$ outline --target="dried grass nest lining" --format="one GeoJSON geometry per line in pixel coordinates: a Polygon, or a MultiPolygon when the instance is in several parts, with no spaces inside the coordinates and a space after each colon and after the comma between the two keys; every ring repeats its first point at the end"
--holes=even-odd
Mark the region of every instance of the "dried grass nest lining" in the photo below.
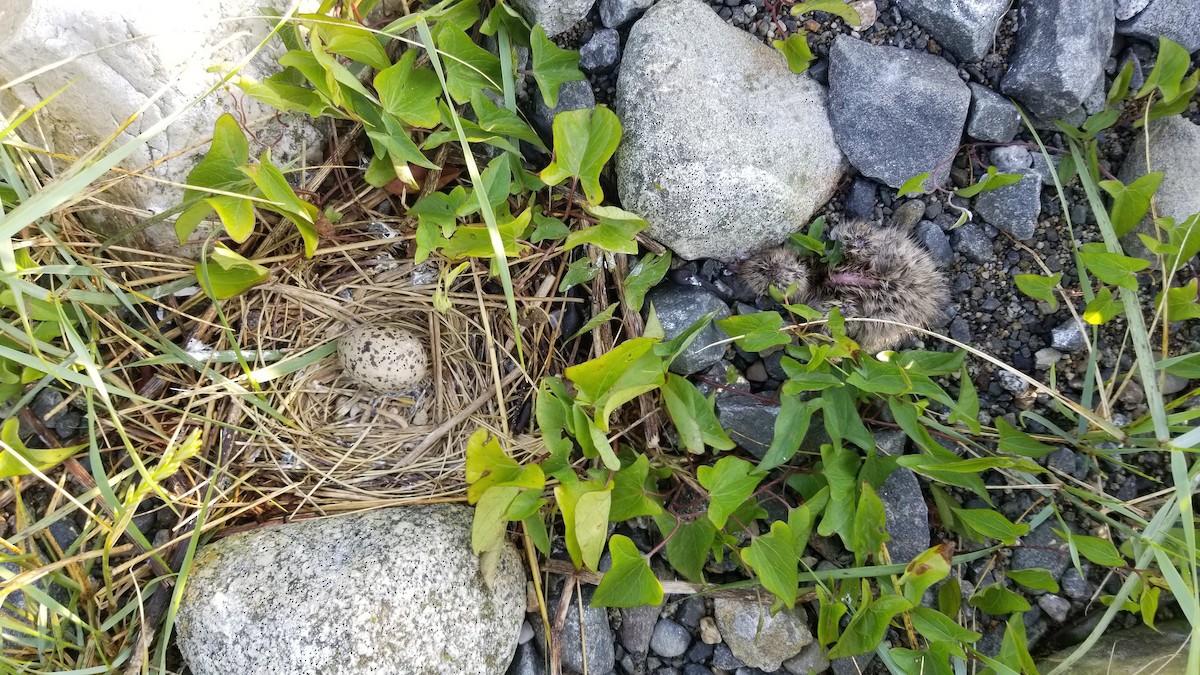
{"type": "MultiPolygon", "coordinates": [[[[304,350],[336,339],[361,324],[388,323],[404,326],[429,346],[430,374],[414,391],[382,395],[360,386],[342,372],[336,353],[270,383],[267,400],[290,424],[246,405],[253,418],[244,420],[243,427],[258,430],[245,436],[235,465],[239,473],[254,471],[258,487],[285,486],[297,489],[318,504],[352,501],[421,499],[453,496],[464,493],[463,461],[467,438],[480,427],[508,437],[505,418],[521,405],[521,387],[514,387],[511,375],[501,388],[504,405],[496,394],[492,347],[502,351],[507,320],[501,303],[474,293],[474,279],[468,276],[456,288],[451,309],[441,313],[433,306],[434,285],[414,286],[411,263],[374,275],[343,262],[342,270],[358,269],[354,277],[336,284],[317,278],[321,265],[293,276],[287,283],[261,286],[244,295],[239,341],[244,349],[304,350]]],[[[509,451],[521,459],[537,449],[539,442],[527,436],[517,437],[509,451]]]]}

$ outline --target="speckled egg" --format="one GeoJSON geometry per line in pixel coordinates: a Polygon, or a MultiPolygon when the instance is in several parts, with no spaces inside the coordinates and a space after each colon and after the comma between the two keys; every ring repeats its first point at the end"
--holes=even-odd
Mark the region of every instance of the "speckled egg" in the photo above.
{"type": "Polygon", "coordinates": [[[346,374],[359,384],[381,392],[403,391],[414,387],[426,377],[429,369],[429,358],[427,349],[422,340],[405,328],[395,325],[367,325],[358,328],[341,338],[338,349],[339,359],[346,374]]]}

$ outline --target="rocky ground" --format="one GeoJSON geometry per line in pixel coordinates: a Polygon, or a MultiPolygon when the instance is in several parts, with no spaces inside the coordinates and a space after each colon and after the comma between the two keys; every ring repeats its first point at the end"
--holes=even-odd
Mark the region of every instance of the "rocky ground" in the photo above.
{"type": "MultiPolygon", "coordinates": [[[[1088,360],[1084,337],[1064,305],[1054,309],[1019,292],[1012,279],[1017,274],[1064,273],[1063,287],[1079,288],[1071,255],[1074,247],[1100,238],[1079,184],[1065,187],[1065,208],[1033,135],[1023,125],[1006,97],[1011,95],[1045,119],[1061,116],[1076,123],[1103,107],[1105,92],[1120,68],[1132,61],[1136,89],[1155,63],[1154,38],[1159,32],[1195,42],[1194,17],[1163,9],[1169,3],[1115,3],[1118,30],[1109,42],[1095,26],[1105,3],[1045,3],[1038,9],[991,2],[994,33],[970,35],[940,2],[883,0],[851,2],[865,20],[861,29],[824,13],[792,18],[784,4],[768,0],[707,2],[720,19],[766,42],[806,29],[815,60],[809,74],[829,89],[833,136],[853,166],[833,184],[833,197],[816,212],[832,224],[855,217],[912,232],[944,268],[954,299],[933,329],[986,352],[1045,383],[1053,372],[1067,396],[1080,396],[1088,360]],[[930,154],[947,158],[935,171],[946,177],[944,187],[918,198],[896,198],[896,189],[930,154]],[[972,184],[990,163],[1003,172],[1025,174],[1022,182],[967,200],[951,195],[952,189],[972,184]],[[1044,37],[1035,25],[1056,22],[1089,36],[1067,48],[1044,37]],[[1038,71],[1035,60],[1054,61],[1056,49],[1070,49],[1061,72],[1038,71]],[[900,47],[913,62],[896,72],[898,53],[869,46],[900,47]],[[924,129],[905,128],[902,118],[921,115],[924,129]],[[897,104],[890,110],[870,104],[880,96],[897,104]],[[1021,29],[1030,33],[1020,58],[1021,29]],[[964,208],[972,217],[956,227],[964,208]]],[[[778,661],[736,641],[721,627],[722,602],[692,598],[667,602],[661,610],[584,610],[589,672],[653,673],[768,672],[871,672],[866,660],[828,664],[814,648],[793,651],[778,661]]],[[[646,88],[621,82],[631,51],[639,69],[663,64],[672,54],[643,46],[632,18],[650,3],[601,0],[583,21],[557,39],[582,51],[581,66],[590,73],[591,92],[580,85],[567,108],[606,103],[639,116],[660,114],[662,103],[628,96],[646,88]]],[[[1061,592],[1030,597],[1034,609],[1025,615],[1031,647],[1043,653],[1079,640],[1091,625],[1098,588],[1114,582],[1104,571],[1085,568],[1082,578],[1070,566],[1061,541],[1044,525],[1013,548],[1010,569],[1044,567],[1061,578],[1061,592]]],[[[738,243],[722,240],[679,261],[669,283],[656,290],[659,313],[681,312],[668,320],[683,326],[719,305],[736,312],[759,311],[752,298],[740,296],[735,273],[738,243]]],[[[687,369],[693,373],[709,368],[717,384],[731,365],[744,379],[736,388],[753,395],[719,393],[717,407],[725,428],[760,438],[779,410],[773,399],[783,375],[773,360],[731,348],[687,369]]],[[[1124,500],[1158,489],[1164,468],[1157,453],[1137,453],[1128,469],[1063,447],[1047,458],[1048,467],[1124,500]]],[[[920,552],[942,534],[928,523],[920,479],[897,472],[885,490],[894,550],[920,552]]],[[[982,422],[1002,417],[1013,423],[1018,413],[1045,405],[1024,381],[979,360],[969,368],[980,396],[982,422]]],[[[721,113],[688,99],[697,108],[695,128],[736,134],[736,142],[752,144],[791,143],[786,101],[771,113],[742,115],[744,126],[729,130],[721,113]]],[[[1140,174],[1126,160],[1136,142],[1133,131],[1125,124],[1102,134],[1099,159],[1102,173],[1128,181],[1140,174]]],[[[688,70],[689,52],[678,67],[702,89],[707,68],[727,77],[749,76],[754,70],[719,41],[710,60],[688,70]]],[[[1100,363],[1130,365],[1123,324],[1118,320],[1097,332],[1100,363]]],[[[1194,124],[1200,114],[1194,100],[1169,141],[1159,142],[1151,156],[1170,162],[1170,145],[1180,142],[1200,156],[1194,124]]],[[[1131,381],[1114,404],[1116,422],[1146,415],[1144,393],[1131,381]]],[[[1015,519],[1034,503],[1029,491],[1015,490],[997,496],[998,510],[1015,519]]],[[[522,643],[510,673],[540,674],[541,660],[533,639],[522,643]]],[[[1195,325],[1181,324],[1172,335],[1172,353],[1194,352],[1200,345],[1195,325]]],[[[1068,145],[1049,123],[1035,123],[1056,164],[1068,145]]],[[[1163,170],[1194,187],[1200,168],[1194,158],[1163,170]]],[[[1195,201],[1165,202],[1159,201],[1160,212],[1182,216],[1197,211],[1195,201]]],[[[987,583],[990,572],[983,564],[964,573],[964,585],[987,583]]],[[[904,434],[880,430],[879,443],[903,451],[904,434]]],[[[665,24],[695,20],[690,8],[654,18],[665,24]]],[[[951,346],[932,338],[912,341],[910,346],[946,351],[951,346]]],[[[1168,377],[1166,394],[1182,393],[1190,383],[1168,377]]],[[[563,664],[580,671],[583,657],[573,650],[563,664]]],[[[999,646],[999,634],[986,630],[982,648],[999,646]]],[[[626,208],[647,207],[629,203],[629,185],[620,185],[626,208]]],[[[675,40],[668,25],[654,41],[675,40]]],[[[835,555],[813,564],[836,567],[835,555]]],[[[1091,524],[1081,516],[1076,524],[1085,531],[1091,524]]],[[[649,535],[632,530],[635,542],[649,535]]]]}

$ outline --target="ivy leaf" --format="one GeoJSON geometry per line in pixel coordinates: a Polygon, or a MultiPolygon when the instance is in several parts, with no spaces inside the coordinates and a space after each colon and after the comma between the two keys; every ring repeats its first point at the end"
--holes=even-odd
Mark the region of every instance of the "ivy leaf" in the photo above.
{"type": "MultiPolygon", "coordinates": [[[[214,126],[213,139],[205,156],[187,175],[188,189],[184,191],[183,204],[193,204],[176,219],[175,230],[180,243],[186,242],[200,222],[211,214],[216,205],[208,200],[202,200],[212,190],[240,193],[246,193],[252,183],[240,169],[248,162],[248,144],[240,126],[231,114],[225,113],[218,118],[214,126]]],[[[234,197],[221,195],[213,198],[223,198],[222,208],[230,212],[231,218],[240,233],[244,232],[243,242],[253,228],[252,206],[234,197]],[[249,229],[245,227],[245,211],[249,212],[249,229]],[[240,210],[241,214],[233,214],[233,210],[240,210]]]]}
{"type": "Polygon", "coordinates": [[[621,135],[621,125],[616,115],[607,106],[599,105],[593,110],[584,109],[561,112],[554,117],[553,126],[554,159],[539,175],[547,185],[556,185],[569,178],[578,178],[587,200],[596,206],[603,202],[603,193],[599,181],[600,172],[618,146],[621,135]]]}
{"type": "Polygon", "coordinates": [[[1126,566],[1126,562],[1115,547],[1109,540],[1098,537],[1063,532],[1055,529],[1059,537],[1069,541],[1072,546],[1084,557],[1096,565],[1119,568],[1126,566]]]}
{"type": "Polygon", "coordinates": [[[825,427],[831,438],[839,441],[843,439],[849,440],[864,450],[871,450],[875,448],[874,436],[864,426],[856,408],[853,396],[847,388],[828,388],[822,392],[825,427]]]}
{"type": "Polygon", "coordinates": [[[374,85],[384,110],[411,126],[432,129],[442,120],[438,104],[438,98],[442,93],[440,84],[435,72],[429,68],[415,68],[417,50],[409,49],[402,56],[398,62],[378,72],[374,79],[374,85]]]}
{"type": "Polygon", "coordinates": [[[325,38],[328,51],[367,65],[377,70],[388,68],[391,63],[381,43],[374,33],[359,24],[347,21],[334,24],[330,18],[322,17],[321,31],[325,38]]]}
{"type": "MultiPolygon", "coordinates": [[[[1196,279],[1192,279],[1184,287],[1167,288],[1166,293],[1167,304],[1166,302],[1167,315],[1170,321],[1176,321],[1200,318],[1200,305],[1197,301],[1198,288],[1196,279]]],[[[1164,294],[1160,292],[1156,298],[1156,305],[1161,304],[1164,294]]]]}
{"type": "Polygon", "coordinates": [[[9,478],[23,476],[32,473],[26,463],[43,472],[68,459],[87,447],[87,444],[58,448],[42,449],[28,448],[19,436],[19,420],[16,416],[6,419],[0,427],[0,440],[5,445],[0,450],[0,478],[9,478]],[[18,456],[26,461],[21,461],[18,456]]]}
{"type": "Polygon", "coordinates": [[[247,240],[253,232],[256,219],[252,202],[248,198],[223,195],[215,195],[204,200],[218,215],[227,234],[236,242],[241,243],[247,240]]]}
{"type": "Polygon", "coordinates": [[[860,486],[859,502],[855,511],[853,533],[853,548],[857,564],[861,566],[869,555],[875,557],[883,543],[890,539],[886,527],[886,515],[883,503],[869,483],[863,482],[860,486]]]}
{"type": "Polygon", "coordinates": [[[899,189],[897,193],[898,198],[912,194],[926,194],[926,182],[931,176],[930,172],[925,172],[912,177],[904,182],[899,189]]]}
{"type": "Polygon", "coordinates": [[[1155,363],[1155,367],[1168,373],[1189,379],[1200,378],[1200,353],[1193,353],[1169,358],[1161,360],[1155,363]]]}
{"type": "Polygon", "coordinates": [[[443,54],[441,61],[444,67],[448,91],[455,102],[460,103],[468,102],[475,91],[481,89],[490,89],[499,91],[502,78],[499,58],[476,44],[463,30],[454,25],[443,25],[436,38],[437,47],[443,54]]]}
{"type": "Polygon", "coordinates": [[[477,503],[485,492],[492,486],[507,486],[540,490],[546,485],[542,468],[536,464],[523,466],[507,455],[496,437],[492,436],[483,428],[473,433],[468,441],[465,453],[465,475],[468,485],[468,503],[473,504],[477,503]]]}
{"type": "Polygon", "coordinates": [[[803,400],[797,395],[783,395],[781,399],[780,411],[776,418],[772,442],[758,465],[758,472],[763,473],[782,465],[792,459],[806,436],[813,415],[822,405],[822,399],[803,400]]]}
{"type": "MultiPolygon", "coordinates": [[[[485,225],[457,227],[453,235],[442,245],[442,254],[447,258],[453,260],[469,257],[489,259],[493,257],[494,251],[489,230],[485,225]]],[[[510,258],[519,255],[528,247],[518,239],[528,226],[532,215],[531,209],[527,209],[519,215],[499,224],[497,228],[503,247],[504,254],[510,258]]]]}
{"type": "Polygon", "coordinates": [[[944,579],[949,575],[952,552],[952,546],[948,544],[942,544],[930,548],[914,557],[907,565],[904,573],[899,580],[905,596],[915,604],[919,604],[926,590],[934,584],[944,579]]]}
{"type": "Polygon", "coordinates": [[[1032,299],[1048,302],[1052,310],[1056,309],[1058,304],[1057,299],[1054,294],[1054,289],[1062,279],[1062,273],[1056,273],[1049,277],[1031,274],[1019,274],[1014,276],[1014,280],[1019,290],[1032,299]]]}
{"type": "Polygon", "coordinates": [[[251,261],[222,245],[218,244],[207,257],[207,264],[196,263],[195,272],[202,286],[211,297],[220,300],[237,296],[249,288],[267,279],[270,275],[269,269],[251,261]]]}
{"type": "Polygon", "coordinates": [[[1004,573],[1007,578],[1027,588],[1044,591],[1051,593],[1057,593],[1060,588],[1053,576],[1048,570],[1039,568],[1029,568],[1031,569],[1009,570],[1004,573]]]}
{"type": "Polygon", "coordinates": [[[494,104],[482,90],[477,90],[472,96],[471,100],[472,108],[477,118],[477,124],[481,130],[495,136],[515,138],[526,142],[541,150],[545,151],[546,147],[538,135],[527,122],[514,112],[506,108],[494,104]]]}
{"type": "Polygon", "coordinates": [[[476,506],[473,519],[471,538],[472,553],[479,555],[502,547],[507,523],[505,515],[511,504],[520,492],[520,488],[509,486],[495,486],[486,490],[481,496],[476,506]]]}
{"type": "Polygon", "coordinates": [[[1014,524],[998,512],[986,509],[967,509],[953,508],[956,519],[965,525],[972,533],[978,535],[971,538],[981,541],[985,538],[995,539],[1009,546],[1013,545],[1018,538],[1028,533],[1030,528],[1027,524],[1014,524]]]}
{"type": "Polygon", "coordinates": [[[610,520],[614,522],[622,522],[636,517],[661,514],[663,510],[659,503],[649,496],[646,483],[649,475],[649,463],[646,456],[639,454],[634,462],[614,473],[610,520]]]}
{"type": "Polygon", "coordinates": [[[634,607],[647,605],[654,606],[661,604],[663,597],[663,588],[644,558],[629,538],[618,534],[611,537],[609,541],[609,549],[612,559],[612,567],[605,575],[595,590],[591,604],[598,607],[634,607]]]}
{"type": "Polygon", "coordinates": [[[875,649],[882,640],[893,618],[901,612],[909,610],[914,605],[904,597],[895,595],[887,595],[872,601],[860,608],[844,631],[840,640],[829,652],[827,656],[830,660],[859,655],[875,649]]]}
{"type": "Polygon", "coordinates": [[[540,212],[534,212],[533,219],[536,227],[530,237],[530,241],[535,244],[550,240],[557,240],[565,237],[570,234],[570,230],[565,223],[558,219],[540,212]]]}
{"type": "Polygon", "coordinates": [[[754,572],[763,586],[777,597],[790,609],[794,607],[799,585],[798,563],[799,553],[796,548],[796,540],[788,524],[783,521],[775,521],[767,534],[756,536],[750,546],[741,550],[741,556],[754,572]]]}
{"type": "Polygon", "coordinates": [[[709,519],[704,517],[685,522],[678,521],[675,517],[667,515],[654,516],[655,522],[664,538],[668,538],[666,548],[667,559],[675,570],[691,581],[698,583],[704,583],[703,568],[713,544],[717,530],[709,519]]]}
{"type": "Polygon", "coordinates": [[[1055,451],[1055,447],[1040,442],[1025,432],[1013,427],[1002,418],[997,418],[997,427],[999,434],[999,448],[1002,452],[1006,452],[1037,459],[1045,456],[1055,451]]]}
{"type": "Polygon", "coordinates": [[[994,166],[988,165],[986,174],[979,179],[975,184],[955,190],[957,196],[965,198],[971,198],[984,191],[990,191],[1008,185],[1015,184],[1023,178],[1022,174],[999,173],[994,166]]]}
{"type": "Polygon", "coordinates": [[[679,435],[680,441],[686,450],[694,454],[702,454],[707,446],[720,450],[732,450],[736,445],[722,429],[715,413],[713,402],[702,395],[693,383],[685,378],[668,372],[665,385],[662,390],[668,413],[679,435]]]}
{"type": "Polygon", "coordinates": [[[787,62],[790,71],[796,74],[800,74],[806,72],[815,58],[810,49],[806,37],[807,31],[800,30],[792,34],[785,40],[779,40],[773,41],[773,46],[783,54],[787,62]]]}
{"type": "Polygon", "coordinates": [[[1123,304],[1114,298],[1110,289],[1106,286],[1101,288],[1094,298],[1088,303],[1082,315],[1085,322],[1091,325],[1102,325],[1123,312],[1123,304]]]}
{"type": "Polygon", "coordinates": [[[1116,180],[1099,181],[1099,186],[1107,192],[1113,199],[1110,218],[1113,226],[1118,236],[1125,236],[1148,212],[1152,198],[1163,178],[1163,172],[1151,172],[1135,180],[1127,186],[1116,180]]]}
{"type": "Polygon", "coordinates": [[[964,642],[971,643],[980,639],[983,635],[962,627],[956,621],[931,608],[918,606],[911,609],[910,616],[914,627],[921,635],[934,642],[964,642]]]}
{"type": "Polygon", "coordinates": [[[530,40],[532,63],[532,73],[542,94],[543,101],[548,108],[554,108],[557,104],[560,85],[569,81],[585,80],[585,76],[578,68],[579,52],[561,49],[549,40],[542,26],[536,24],[530,35],[530,40]]]}
{"type": "Polygon", "coordinates": [[[635,236],[647,227],[648,223],[639,216],[614,206],[597,206],[585,204],[585,211],[597,218],[599,224],[569,233],[563,248],[568,250],[582,244],[591,244],[615,253],[636,254],[639,248],[635,236]]]}
{"type": "Polygon", "coordinates": [[[268,150],[256,165],[249,165],[242,167],[242,171],[251,178],[258,188],[271,203],[265,207],[282,215],[296,226],[304,243],[305,257],[312,258],[319,244],[319,239],[316,229],[316,220],[319,215],[319,209],[314,205],[298,197],[280,169],[271,162],[268,150]]]}
{"type": "Polygon", "coordinates": [[[792,15],[796,16],[815,11],[830,13],[841,18],[850,26],[857,28],[861,22],[861,17],[856,10],[848,5],[842,0],[811,0],[795,4],[790,11],[792,15]]]}
{"type": "Polygon", "coordinates": [[[741,314],[718,320],[716,322],[727,334],[736,338],[738,344],[747,351],[758,352],[779,345],[790,344],[792,337],[782,332],[783,318],[778,312],[766,311],[752,314],[741,314]]]}
{"type": "Polygon", "coordinates": [[[822,468],[829,488],[830,502],[818,527],[818,534],[827,537],[838,534],[848,548],[852,548],[852,535],[848,526],[854,522],[855,490],[860,461],[856,452],[842,447],[839,443],[821,446],[822,468]]]}
{"type": "Polygon", "coordinates": [[[1088,269],[1103,282],[1121,287],[1133,291],[1137,291],[1137,282],[1135,273],[1149,267],[1149,262],[1145,260],[1126,256],[1104,250],[1104,244],[1096,242],[1082,246],[1079,255],[1088,269]]]}
{"type": "Polygon", "coordinates": [[[993,616],[1000,616],[1011,613],[1028,611],[1031,607],[1024,597],[1006,588],[999,583],[993,583],[972,595],[968,601],[969,605],[993,616]]]}
{"type": "Polygon", "coordinates": [[[1160,36],[1158,53],[1155,65],[1137,94],[1137,98],[1143,98],[1156,89],[1160,91],[1164,100],[1171,101],[1179,95],[1181,83],[1190,66],[1190,55],[1186,49],[1171,39],[1160,36]]]}
{"type": "Polygon", "coordinates": [[[724,457],[711,466],[700,466],[697,471],[697,477],[700,483],[709,493],[708,517],[718,529],[723,528],[729,516],[737,510],[753,493],[763,476],[752,472],[755,468],[749,462],[735,457],[724,457]]]}
{"type": "Polygon", "coordinates": [[[570,264],[559,285],[558,290],[560,293],[564,293],[571,288],[580,284],[593,280],[599,272],[600,267],[596,265],[587,257],[581,257],[570,264]]]}
{"type": "Polygon", "coordinates": [[[562,483],[554,488],[555,497],[562,514],[564,525],[564,539],[570,556],[577,569],[583,566],[595,571],[605,544],[611,504],[612,484],[605,486],[593,481],[588,482],[562,483]]]}
{"type": "Polygon", "coordinates": [[[636,262],[631,268],[625,279],[624,286],[624,303],[628,310],[636,313],[641,311],[646,293],[663,279],[670,267],[671,257],[670,251],[666,251],[662,254],[656,254],[648,253],[636,262]]]}

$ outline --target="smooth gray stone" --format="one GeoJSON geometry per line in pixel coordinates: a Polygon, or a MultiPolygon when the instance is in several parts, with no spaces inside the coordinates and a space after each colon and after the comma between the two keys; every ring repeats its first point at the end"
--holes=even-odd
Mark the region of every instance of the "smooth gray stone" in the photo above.
{"type": "Polygon", "coordinates": [[[515,550],[507,544],[502,551],[493,586],[489,589],[480,577],[479,559],[471,551],[472,508],[455,504],[391,508],[269,527],[229,536],[198,551],[176,621],[179,648],[193,675],[281,672],[335,672],[347,675],[387,672],[407,675],[458,674],[497,675],[504,672],[512,659],[525,612],[525,571],[515,550]]]}
{"type": "Polygon", "coordinates": [[[806,74],[791,74],[781,53],[720,19],[709,6],[697,0],[661,0],[634,24],[626,43],[613,104],[625,130],[616,161],[618,191],[625,208],[642,216],[649,222],[648,234],[686,259],[709,258],[733,261],[782,242],[834,194],[844,167],[843,157],[834,141],[822,87],[806,74]],[[769,142],[748,142],[749,137],[769,128],[769,142]]]}
{"type": "MultiPolygon", "coordinates": [[[[1172,116],[1152,121],[1149,126],[1149,151],[1152,171],[1163,171],[1163,179],[1155,194],[1155,204],[1159,217],[1172,217],[1178,222],[1200,211],[1200,127],[1180,116],[1172,116]]],[[[1127,185],[1148,172],[1146,161],[1147,145],[1144,134],[1138,132],[1117,177],[1127,185]]],[[[1149,215],[1121,239],[1126,254],[1141,257],[1150,255],[1137,234],[1155,235],[1155,229],[1149,215]]]]}
{"type": "Polygon", "coordinates": [[[949,238],[946,234],[936,223],[923,219],[917,226],[914,232],[916,237],[932,255],[936,263],[942,267],[946,267],[953,263],[953,252],[949,238]]]}
{"type": "Polygon", "coordinates": [[[1157,45],[1158,36],[1163,36],[1173,40],[1192,53],[1200,51],[1200,0],[1151,0],[1145,8],[1134,17],[1117,24],[1117,32],[1142,39],[1157,45]]]}
{"type": "Polygon", "coordinates": [[[668,283],[660,285],[647,294],[646,308],[653,306],[663,328],[665,339],[670,340],[682,333],[707,314],[716,311],[713,321],[699,331],[688,347],[671,363],[670,370],[681,375],[689,375],[705,369],[721,360],[725,351],[724,346],[714,346],[718,342],[728,339],[728,335],[714,321],[730,316],[729,308],[719,297],[701,288],[682,286],[668,283]]]}
{"type": "Polygon", "coordinates": [[[927,31],[940,44],[963,61],[980,61],[991,49],[994,37],[1000,21],[1010,4],[1010,0],[897,0],[902,13],[927,31]]]}
{"type": "Polygon", "coordinates": [[[670,619],[664,618],[659,620],[654,629],[650,645],[650,649],[659,656],[665,658],[673,658],[683,655],[691,643],[691,636],[687,628],[670,619]]]}
{"type": "Polygon", "coordinates": [[[837,144],[860,173],[896,188],[920,173],[931,172],[931,183],[941,185],[948,176],[952,159],[959,146],[970,102],[970,91],[958,76],[957,70],[943,59],[921,52],[875,45],[843,35],[835,40],[829,56],[830,116],[837,144]]]}
{"type": "Polygon", "coordinates": [[[1021,102],[1036,116],[1047,120],[1064,117],[1079,107],[1104,77],[1104,66],[1111,49],[1115,27],[1112,0],[1039,0],[1021,4],[1015,50],[1008,70],[1001,82],[1001,91],[1021,102]]]}
{"type": "Polygon", "coordinates": [[[780,405],[767,403],[745,392],[726,389],[718,393],[716,400],[718,420],[731,439],[742,449],[761,460],[766,453],[774,437],[775,423],[781,409],[780,405]]]}

